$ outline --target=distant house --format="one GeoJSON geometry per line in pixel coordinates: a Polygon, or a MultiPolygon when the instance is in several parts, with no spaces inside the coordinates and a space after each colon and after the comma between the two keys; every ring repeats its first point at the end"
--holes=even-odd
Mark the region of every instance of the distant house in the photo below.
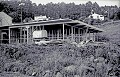
{"type": "Polygon", "coordinates": [[[35,16],[34,19],[36,21],[40,21],[47,20],[49,19],[45,16],[41,16],[43,15],[39,16],[35,16]]]}
{"type": "Polygon", "coordinates": [[[99,15],[99,14],[94,13],[90,15],[89,18],[98,19],[103,21],[105,18],[103,15],[99,15]]]}

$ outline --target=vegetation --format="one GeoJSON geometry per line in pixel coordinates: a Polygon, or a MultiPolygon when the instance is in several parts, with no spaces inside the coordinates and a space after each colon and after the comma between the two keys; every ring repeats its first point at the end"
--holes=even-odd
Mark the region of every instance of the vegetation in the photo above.
{"type": "Polygon", "coordinates": [[[115,21],[107,22],[105,23],[100,25],[100,28],[102,28],[106,31],[104,32],[103,32],[99,35],[102,36],[104,38],[106,38],[107,43],[109,41],[119,46],[120,48],[120,38],[119,40],[120,36],[120,21],[118,20],[119,21],[115,21]]]}
{"type": "Polygon", "coordinates": [[[2,77],[6,77],[8,75],[12,77],[14,76],[27,77],[25,76],[44,77],[72,77],[76,76],[81,77],[90,77],[88,76],[97,77],[109,77],[110,75],[112,76],[119,77],[119,69],[118,71],[119,66],[119,62],[120,52],[119,54],[120,49],[118,46],[110,44],[111,45],[101,45],[100,47],[94,46],[88,46],[81,48],[79,48],[73,45],[66,44],[62,46],[55,45],[49,46],[51,45],[46,46],[32,45],[26,45],[22,44],[24,45],[0,45],[0,61],[1,59],[0,66],[0,74],[2,77]],[[47,75],[49,76],[46,76],[47,75]]]}
{"type": "Polygon", "coordinates": [[[118,9],[120,9],[116,6],[108,6],[100,7],[96,2],[94,3],[90,2],[90,1],[85,4],[81,4],[77,5],[73,3],[71,3],[67,4],[62,2],[63,3],[58,3],[56,4],[52,3],[52,2],[45,5],[41,4],[37,5],[36,4],[31,2],[32,1],[24,1],[21,3],[23,3],[26,5],[21,5],[20,6],[21,2],[18,1],[1,1],[0,4],[0,11],[3,11],[10,15],[13,19],[13,22],[20,22],[21,10],[22,8],[23,20],[26,18],[30,18],[28,17],[34,18],[34,16],[47,15],[45,16],[50,17],[54,19],[59,18],[66,18],[75,19],[84,20],[81,18],[85,18],[87,17],[91,14],[91,10],[94,10],[95,13],[101,14],[108,17],[109,18],[113,19],[117,19],[118,20],[120,16],[119,17],[119,13],[118,9]],[[114,14],[114,13],[116,13],[115,17],[114,14]]]}

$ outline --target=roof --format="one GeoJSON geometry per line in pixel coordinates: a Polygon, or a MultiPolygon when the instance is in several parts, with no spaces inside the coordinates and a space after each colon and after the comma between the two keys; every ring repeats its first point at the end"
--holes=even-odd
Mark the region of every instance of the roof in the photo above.
{"type": "Polygon", "coordinates": [[[11,17],[4,12],[0,12],[0,17],[2,17],[6,16],[12,19],[12,17],[11,17]]]}
{"type": "Polygon", "coordinates": [[[49,20],[45,21],[33,22],[24,23],[12,24],[12,26],[10,26],[11,28],[14,27],[21,27],[28,26],[32,26],[37,25],[35,26],[40,25],[52,25],[63,24],[67,24],[67,25],[76,27],[81,28],[87,28],[88,26],[89,30],[93,31],[93,30],[97,32],[101,32],[105,31],[101,29],[93,26],[85,23],[77,20],[65,19],[58,19],[56,20],[49,20]]]}
{"type": "Polygon", "coordinates": [[[10,16],[3,12],[0,12],[0,22],[1,22],[0,26],[10,26],[12,23],[12,18],[10,16]]]}

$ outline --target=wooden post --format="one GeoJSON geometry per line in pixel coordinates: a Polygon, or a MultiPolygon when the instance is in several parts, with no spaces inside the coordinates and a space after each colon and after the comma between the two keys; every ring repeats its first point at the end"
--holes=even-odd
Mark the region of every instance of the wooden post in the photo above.
{"type": "Polygon", "coordinates": [[[91,40],[91,35],[89,30],[89,40],[91,40]]]}
{"type": "Polygon", "coordinates": [[[66,33],[65,37],[67,38],[67,30],[66,28],[66,33]]]}
{"type": "Polygon", "coordinates": [[[40,30],[42,30],[41,27],[40,25],[40,30]]]}
{"type": "Polygon", "coordinates": [[[26,39],[25,34],[25,27],[24,29],[24,44],[26,39]]]}
{"type": "Polygon", "coordinates": [[[71,40],[73,41],[73,27],[71,27],[71,38],[72,36],[71,40]]]}
{"type": "Polygon", "coordinates": [[[49,29],[47,33],[48,33],[48,38],[50,41],[50,34],[49,29]]]}
{"type": "Polygon", "coordinates": [[[20,28],[20,43],[22,43],[22,28],[20,28]]]}
{"type": "Polygon", "coordinates": [[[62,33],[60,28],[60,39],[62,39],[62,35],[61,37],[62,33]]]}
{"type": "Polygon", "coordinates": [[[11,40],[10,35],[11,37],[10,33],[11,35],[10,31],[11,32],[9,27],[9,45],[11,42],[11,40]]]}
{"type": "Polygon", "coordinates": [[[76,39],[75,27],[73,28],[73,32],[74,36],[73,34],[74,38],[73,36],[74,41],[76,41],[75,37],[76,39]]]}
{"type": "Polygon", "coordinates": [[[1,29],[0,31],[0,45],[1,43],[1,29]]]}
{"type": "Polygon", "coordinates": [[[27,45],[29,42],[29,26],[25,27],[27,28],[27,45]]]}
{"type": "Polygon", "coordinates": [[[29,28],[27,26],[27,45],[29,42],[29,28]]]}
{"type": "Polygon", "coordinates": [[[33,36],[34,26],[30,26],[32,27],[31,31],[32,29],[31,33],[32,31],[32,36],[31,34],[32,39],[31,40],[33,44],[33,36]]]}
{"type": "Polygon", "coordinates": [[[69,35],[68,33],[69,37],[71,33],[70,32],[70,28],[69,31],[69,35]]]}
{"type": "Polygon", "coordinates": [[[78,27],[78,29],[79,41],[80,43],[80,29],[78,27]]]}
{"type": "Polygon", "coordinates": [[[53,29],[52,31],[52,41],[53,39],[53,29]]]}
{"type": "Polygon", "coordinates": [[[64,23],[63,25],[63,41],[64,39],[64,23]]]}
{"type": "Polygon", "coordinates": [[[32,34],[33,34],[32,30],[32,26],[30,26],[30,41],[32,44],[32,34]]]}
{"type": "Polygon", "coordinates": [[[93,39],[95,42],[95,36],[93,32],[93,39]]]}
{"type": "Polygon", "coordinates": [[[57,39],[59,39],[59,28],[57,31],[57,39]]]}
{"type": "Polygon", "coordinates": [[[95,31],[96,39],[97,43],[98,41],[98,36],[96,32],[95,31]]]}
{"type": "Polygon", "coordinates": [[[87,27],[85,34],[85,40],[87,40],[87,36],[88,30],[89,27],[87,27]]]}
{"type": "Polygon", "coordinates": [[[42,29],[43,31],[44,29],[44,24],[42,29]]]}

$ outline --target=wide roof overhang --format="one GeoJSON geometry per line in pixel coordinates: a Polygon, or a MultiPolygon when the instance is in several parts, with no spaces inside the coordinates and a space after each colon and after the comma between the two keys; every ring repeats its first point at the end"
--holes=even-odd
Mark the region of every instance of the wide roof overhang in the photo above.
{"type": "Polygon", "coordinates": [[[43,21],[33,22],[23,23],[13,24],[10,26],[8,27],[13,28],[21,27],[30,26],[36,26],[34,25],[38,26],[42,25],[40,26],[45,25],[49,26],[52,25],[56,25],[57,27],[57,24],[64,24],[78,28],[83,29],[89,28],[87,29],[91,32],[103,32],[104,30],[91,25],[85,23],[77,20],[65,19],[59,19],[55,20],[49,20],[43,21]]]}

